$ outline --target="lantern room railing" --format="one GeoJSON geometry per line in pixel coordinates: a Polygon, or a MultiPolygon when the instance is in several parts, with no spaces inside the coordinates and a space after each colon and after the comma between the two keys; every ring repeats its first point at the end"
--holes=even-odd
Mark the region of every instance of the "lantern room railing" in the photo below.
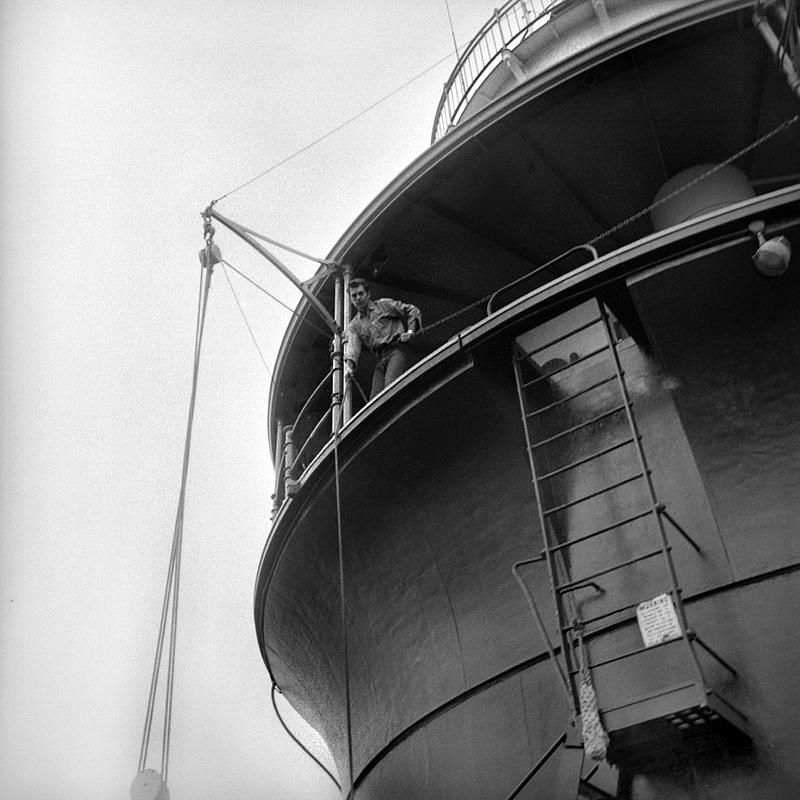
{"type": "Polygon", "coordinates": [[[486,22],[459,59],[444,88],[435,116],[431,140],[434,144],[457,123],[468,103],[487,75],[502,59],[504,54],[517,46],[534,30],[546,22],[553,9],[569,0],[509,0],[500,9],[496,9],[491,19],[486,22]]]}

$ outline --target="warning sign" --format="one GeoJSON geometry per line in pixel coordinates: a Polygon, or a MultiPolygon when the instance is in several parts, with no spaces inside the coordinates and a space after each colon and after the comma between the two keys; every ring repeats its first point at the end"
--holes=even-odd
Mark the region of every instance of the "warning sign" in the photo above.
{"type": "Polygon", "coordinates": [[[636,610],[637,618],[643,640],[644,646],[648,647],[682,636],[681,628],[674,607],[671,596],[667,594],[662,594],[639,604],[636,610]]]}

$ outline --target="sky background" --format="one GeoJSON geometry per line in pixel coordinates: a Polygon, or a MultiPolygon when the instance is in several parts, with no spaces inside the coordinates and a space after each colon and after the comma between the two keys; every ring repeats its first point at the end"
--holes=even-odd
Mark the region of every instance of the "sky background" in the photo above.
{"type": "MultiPolygon", "coordinates": [[[[0,526],[0,796],[5,800],[127,799],[137,764],[176,509],[189,396],[202,232],[200,211],[210,202],[346,121],[454,50],[445,0],[304,0],[129,2],[110,0],[5,0],[0,3],[0,526]]],[[[253,625],[252,598],[258,561],[268,535],[273,478],[267,440],[268,375],[221,269],[213,277],[202,357],[187,495],[169,785],[172,800],[324,800],[340,796],[328,778],[289,740],[274,716],[253,625]]],[[[324,256],[374,195],[427,146],[439,93],[455,61],[453,57],[338,133],[218,204],[220,213],[305,252],[324,256]]],[[[232,272],[230,278],[270,370],[290,314],[232,272]]],[[[293,307],[299,296],[288,282],[219,225],[216,240],[227,260],[293,307]]],[[[457,42],[464,45],[491,14],[498,0],[448,0],[457,42]]],[[[303,279],[313,274],[314,265],[287,254],[279,255],[303,279]]],[[[158,736],[147,766],[160,769],[158,736]]]]}

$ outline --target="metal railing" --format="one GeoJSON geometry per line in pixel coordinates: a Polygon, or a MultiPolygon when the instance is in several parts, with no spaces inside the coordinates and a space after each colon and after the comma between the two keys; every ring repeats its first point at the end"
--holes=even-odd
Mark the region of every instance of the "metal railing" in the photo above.
{"type": "MultiPolygon", "coordinates": [[[[370,400],[354,377],[337,383],[337,372],[341,371],[342,344],[341,335],[337,333],[334,338],[331,354],[332,366],[312,390],[294,419],[288,423],[277,422],[276,443],[275,489],[273,495],[272,515],[273,520],[284,501],[295,494],[300,484],[302,475],[308,465],[342,427],[348,423],[353,414],[353,394],[355,390],[366,406],[370,400]],[[331,402],[323,412],[315,402],[326,390],[330,390],[331,402]],[[329,422],[330,433],[325,432],[329,422]]],[[[596,249],[589,245],[579,245],[523,276],[506,284],[489,297],[478,302],[489,300],[482,315],[489,316],[536,287],[523,285],[566,257],[584,249],[595,261],[598,257],[596,249]]],[[[428,327],[428,330],[479,305],[474,303],[428,327]]],[[[346,313],[341,308],[344,303],[343,292],[337,292],[337,315],[346,313]]],[[[340,275],[337,280],[344,280],[340,275]]]]}
{"type": "Polygon", "coordinates": [[[567,2],[567,0],[509,0],[500,9],[496,9],[491,19],[487,21],[462,54],[444,87],[434,120],[431,142],[436,142],[456,123],[488,71],[499,63],[504,52],[512,49],[525,39],[527,35],[546,20],[553,8],[567,2]]]}

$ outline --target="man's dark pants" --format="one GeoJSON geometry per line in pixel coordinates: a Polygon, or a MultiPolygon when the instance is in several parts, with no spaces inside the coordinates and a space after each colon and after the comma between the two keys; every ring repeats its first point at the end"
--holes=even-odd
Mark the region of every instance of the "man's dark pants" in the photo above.
{"type": "Polygon", "coordinates": [[[408,369],[411,364],[411,350],[404,344],[400,343],[382,348],[378,354],[378,361],[373,376],[370,400],[387,386],[408,369]]]}

